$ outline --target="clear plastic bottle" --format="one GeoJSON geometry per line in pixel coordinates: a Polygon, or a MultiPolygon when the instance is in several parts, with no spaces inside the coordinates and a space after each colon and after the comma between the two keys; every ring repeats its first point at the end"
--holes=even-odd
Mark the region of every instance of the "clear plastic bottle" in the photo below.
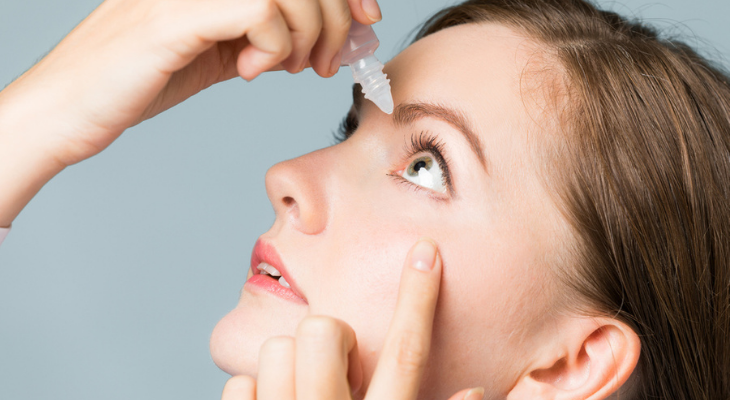
{"type": "Polygon", "coordinates": [[[370,100],[384,112],[390,115],[393,111],[394,105],[389,84],[389,80],[382,70],[384,66],[373,54],[379,45],[379,41],[371,26],[361,24],[353,20],[345,45],[342,49],[341,65],[350,65],[354,80],[362,86],[365,98],[370,100]]]}

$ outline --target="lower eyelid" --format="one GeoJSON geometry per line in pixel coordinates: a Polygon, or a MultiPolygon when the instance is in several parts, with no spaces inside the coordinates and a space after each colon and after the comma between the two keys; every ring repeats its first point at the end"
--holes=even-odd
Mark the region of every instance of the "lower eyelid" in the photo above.
{"type": "Polygon", "coordinates": [[[446,202],[450,200],[448,192],[444,193],[437,192],[421,186],[415,184],[407,180],[401,176],[397,176],[390,174],[388,175],[395,179],[397,184],[405,184],[409,189],[414,191],[420,194],[425,194],[433,200],[439,202],[446,202]]]}

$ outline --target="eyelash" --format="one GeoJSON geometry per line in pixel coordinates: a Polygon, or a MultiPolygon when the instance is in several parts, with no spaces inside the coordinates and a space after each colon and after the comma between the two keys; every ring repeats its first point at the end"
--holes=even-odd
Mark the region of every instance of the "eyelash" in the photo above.
{"type": "Polygon", "coordinates": [[[336,144],[342,143],[350,137],[358,129],[359,122],[354,112],[350,111],[342,120],[337,130],[333,132],[334,139],[336,144]]]}
{"type": "MultiPolygon", "coordinates": [[[[446,156],[445,147],[444,143],[438,137],[431,133],[426,131],[421,131],[420,133],[412,135],[409,142],[406,142],[405,149],[406,158],[404,162],[409,162],[411,158],[420,153],[430,153],[435,159],[442,171],[449,194],[453,195],[453,189],[450,170],[448,166],[450,162],[446,156]]],[[[419,189],[426,189],[414,184],[399,175],[390,175],[392,176],[403,179],[410,184],[415,186],[419,189]]]]}
{"type": "MultiPolygon", "coordinates": [[[[432,154],[442,171],[444,176],[446,186],[449,193],[453,195],[453,189],[451,175],[448,166],[448,159],[443,155],[445,154],[443,142],[434,135],[426,131],[422,131],[418,134],[412,135],[410,141],[406,142],[405,149],[407,156],[403,162],[407,162],[414,156],[419,153],[426,152],[432,154]]],[[[343,142],[352,136],[359,126],[359,122],[354,112],[351,111],[343,118],[337,131],[333,132],[336,145],[343,142]]],[[[425,189],[420,186],[416,185],[397,174],[388,174],[395,178],[399,178],[404,182],[418,189],[425,189]]]]}

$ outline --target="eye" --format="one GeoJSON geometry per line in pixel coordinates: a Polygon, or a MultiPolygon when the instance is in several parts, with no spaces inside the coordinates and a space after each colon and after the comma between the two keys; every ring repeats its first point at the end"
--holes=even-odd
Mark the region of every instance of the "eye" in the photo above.
{"type": "Polygon", "coordinates": [[[444,193],[447,191],[442,170],[439,164],[431,154],[423,154],[413,160],[403,172],[401,176],[407,180],[417,185],[439,192],[444,193]]]}

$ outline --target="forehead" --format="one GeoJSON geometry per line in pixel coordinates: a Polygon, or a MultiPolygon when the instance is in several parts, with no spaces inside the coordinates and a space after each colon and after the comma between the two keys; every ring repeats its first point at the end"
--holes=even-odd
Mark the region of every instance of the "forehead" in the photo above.
{"type": "Polygon", "coordinates": [[[543,93],[535,83],[546,76],[532,71],[552,70],[545,67],[545,60],[549,60],[537,42],[506,26],[485,23],[460,25],[437,32],[414,43],[387,64],[386,71],[391,81],[395,104],[420,101],[440,104],[461,111],[469,120],[480,140],[490,167],[489,176],[474,176],[469,185],[476,187],[475,193],[492,193],[506,215],[517,215],[533,231],[537,231],[538,221],[545,222],[548,215],[560,220],[552,204],[551,198],[546,189],[544,178],[554,166],[546,164],[545,154],[550,144],[554,125],[551,120],[554,108],[545,106],[543,93]]]}
{"type": "Polygon", "coordinates": [[[462,110],[471,116],[478,127],[483,122],[494,123],[494,115],[518,117],[524,109],[521,93],[521,83],[525,67],[537,48],[534,42],[505,26],[491,23],[459,25],[437,32],[422,39],[410,46],[387,64],[386,71],[390,78],[396,102],[417,100],[444,103],[462,110]]]}
{"type": "Polygon", "coordinates": [[[499,168],[515,173],[514,168],[522,168],[531,163],[528,154],[535,151],[524,147],[537,144],[527,140],[532,133],[540,131],[543,124],[538,124],[534,106],[536,96],[530,95],[534,90],[527,90],[527,83],[534,74],[529,73],[541,53],[539,45],[514,29],[493,23],[459,25],[437,32],[422,39],[407,48],[385,66],[390,79],[395,103],[424,101],[444,105],[461,111],[468,118],[484,145],[487,158],[499,168]]]}

